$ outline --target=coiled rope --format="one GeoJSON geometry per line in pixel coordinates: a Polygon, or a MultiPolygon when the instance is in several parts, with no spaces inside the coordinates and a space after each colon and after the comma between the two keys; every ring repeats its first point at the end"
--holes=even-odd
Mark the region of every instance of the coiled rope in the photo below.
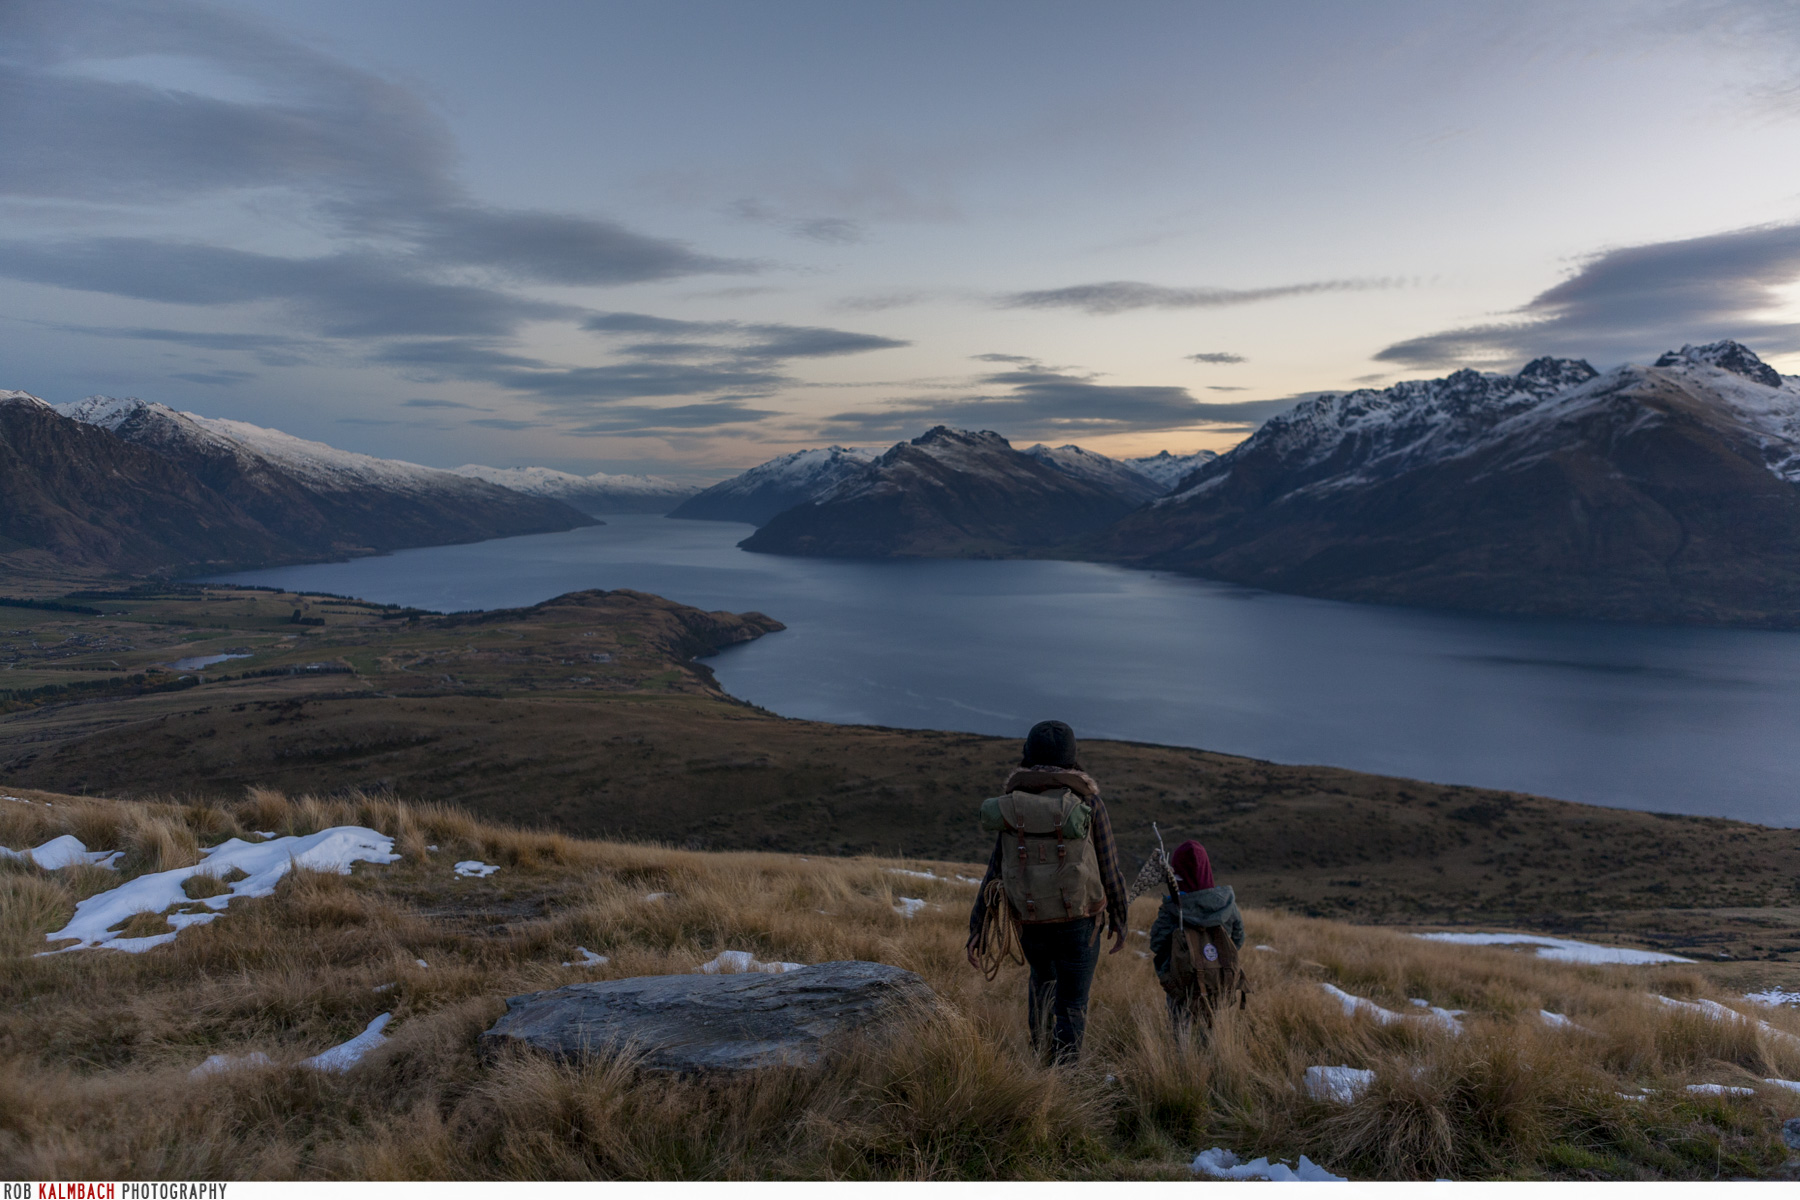
{"type": "Polygon", "coordinates": [[[992,983],[1004,962],[1011,961],[1024,966],[1025,960],[1019,940],[1019,920],[1006,896],[1003,880],[997,877],[987,882],[982,894],[984,909],[983,918],[974,946],[975,957],[986,980],[992,983]]]}

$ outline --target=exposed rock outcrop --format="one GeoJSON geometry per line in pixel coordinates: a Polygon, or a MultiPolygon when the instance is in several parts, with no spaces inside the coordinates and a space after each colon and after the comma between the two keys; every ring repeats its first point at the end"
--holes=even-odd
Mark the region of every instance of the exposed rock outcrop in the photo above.
{"type": "Polygon", "coordinates": [[[483,1051],[492,1054],[507,1046],[524,1046],[564,1059],[623,1050],[639,1054],[642,1069],[687,1074],[746,1071],[775,1066],[814,1066],[824,1061],[847,1034],[874,1033],[932,1001],[933,993],[918,975],[886,964],[842,960],[776,974],[650,976],[582,984],[508,998],[508,1012],[480,1038],[483,1051]]]}

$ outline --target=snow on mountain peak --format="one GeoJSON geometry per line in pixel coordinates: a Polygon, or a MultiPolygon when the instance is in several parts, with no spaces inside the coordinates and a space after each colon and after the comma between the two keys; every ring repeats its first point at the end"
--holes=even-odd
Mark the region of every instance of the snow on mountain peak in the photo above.
{"type": "Polygon", "coordinates": [[[1595,378],[1597,373],[1586,361],[1544,357],[1533,361],[1516,376],[1465,369],[1439,379],[1406,381],[1381,390],[1369,389],[1321,394],[1271,418],[1249,438],[1217,461],[1225,469],[1252,453],[1273,451],[1288,471],[1313,471],[1342,483],[1397,474],[1424,461],[1452,457],[1465,452],[1497,426],[1595,378]]]}
{"type": "Polygon", "coordinates": [[[1207,449],[1184,455],[1176,455],[1164,449],[1156,455],[1123,460],[1125,464],[1160,486],[1165,491],[1171,489],[1183,478],[1201,466],[1217,458],[1218,454],[1207,449]]]}
{"type": "Polygon", "coordinates": [[[174,410],[133,397],[117,398],[96,393],[79,401],[52,406],[61,414],[84,423],[115,431],[127,420],[146,410],[174,415],[174,410]]]}
{"type": "Polygon", "coordinates": [[[1043,444],[1036,444],[1021,452],[1068,477],[1088,482],[1140,503],[1166,491],[1169,484],[1159,481],[1130,461],[1120,461],[1073,444],[1053,448],[1043,444]]]}
{"type": "Polygon", "coordinates": [[[29,406],[33,405],[52,409],[54,412],[54,407],[33,394],[18,390],[0,390],[0,404],[16,404],[29,406]]]}
{"type": "Polygon", "coordinates": [[[1706,365],[1728,371],[1769,387],[1782,387],[1782,376],[1765,363],[1751,350],[1735,340],[1726,339],[1703,345],[1684,344],[1680,350],[1666,352],[1655,361],[1655,367],[1667,367],[1689,365],[1706,365]]]}
{"type": "Polygon", "coordinates": [[[845,467],[865,465],[876,457],[868,450],[834,445],[829,447],[791,452],[751,468],[729,481],[739,492],[780,482],[802,487],[816,478],[822,486],[828,481],[834,486],[845,467]]]}

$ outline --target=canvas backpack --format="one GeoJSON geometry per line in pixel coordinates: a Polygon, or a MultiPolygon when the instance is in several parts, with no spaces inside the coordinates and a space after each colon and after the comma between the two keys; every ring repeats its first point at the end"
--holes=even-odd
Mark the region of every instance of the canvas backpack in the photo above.
{"type": "Polygon", "coordinates": [[[1171,998],[1188,1009],[1190,1015],[1200,1017],[1208,1027],[1216,1011],[1231,1007],[1246,1008],[1249,985],[1239,965],[1239,952],[1226,928],[1221,925],[1202,927],[1187,925],[1178,929],[1172,943],[1168,968],[1160,982],[1171,998]]]}
{"type": "Polygon", "coordinates": [[[982,828],[1002,835],[1001,874],[1007,898],[1016,916],[1024,923],[1060,922],[1094,916],[1105,910],[1106,895],[1091,834],[1092,808],[1067,789],[1042,794],[1018,791],[985,800],[981,808],[982,828]]]}

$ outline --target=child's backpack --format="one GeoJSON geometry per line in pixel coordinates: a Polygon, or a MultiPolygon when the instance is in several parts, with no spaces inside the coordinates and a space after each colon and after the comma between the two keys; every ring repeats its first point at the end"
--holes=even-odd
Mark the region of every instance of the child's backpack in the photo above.
{"type": "Polygon", "coordinates": [[[1172,943],[1168,969],[1161,978],[1163,988],[1173,1000],[1186,1007],[1191,1015],[1201,1017],[1209,1027],[1215,1011],[1231,1007],[1246,1008],[1249,985],[1239,965],[1239,951],[1224,926],[1197,927],[1190,925],[1178,929],[1172,943]]]}

